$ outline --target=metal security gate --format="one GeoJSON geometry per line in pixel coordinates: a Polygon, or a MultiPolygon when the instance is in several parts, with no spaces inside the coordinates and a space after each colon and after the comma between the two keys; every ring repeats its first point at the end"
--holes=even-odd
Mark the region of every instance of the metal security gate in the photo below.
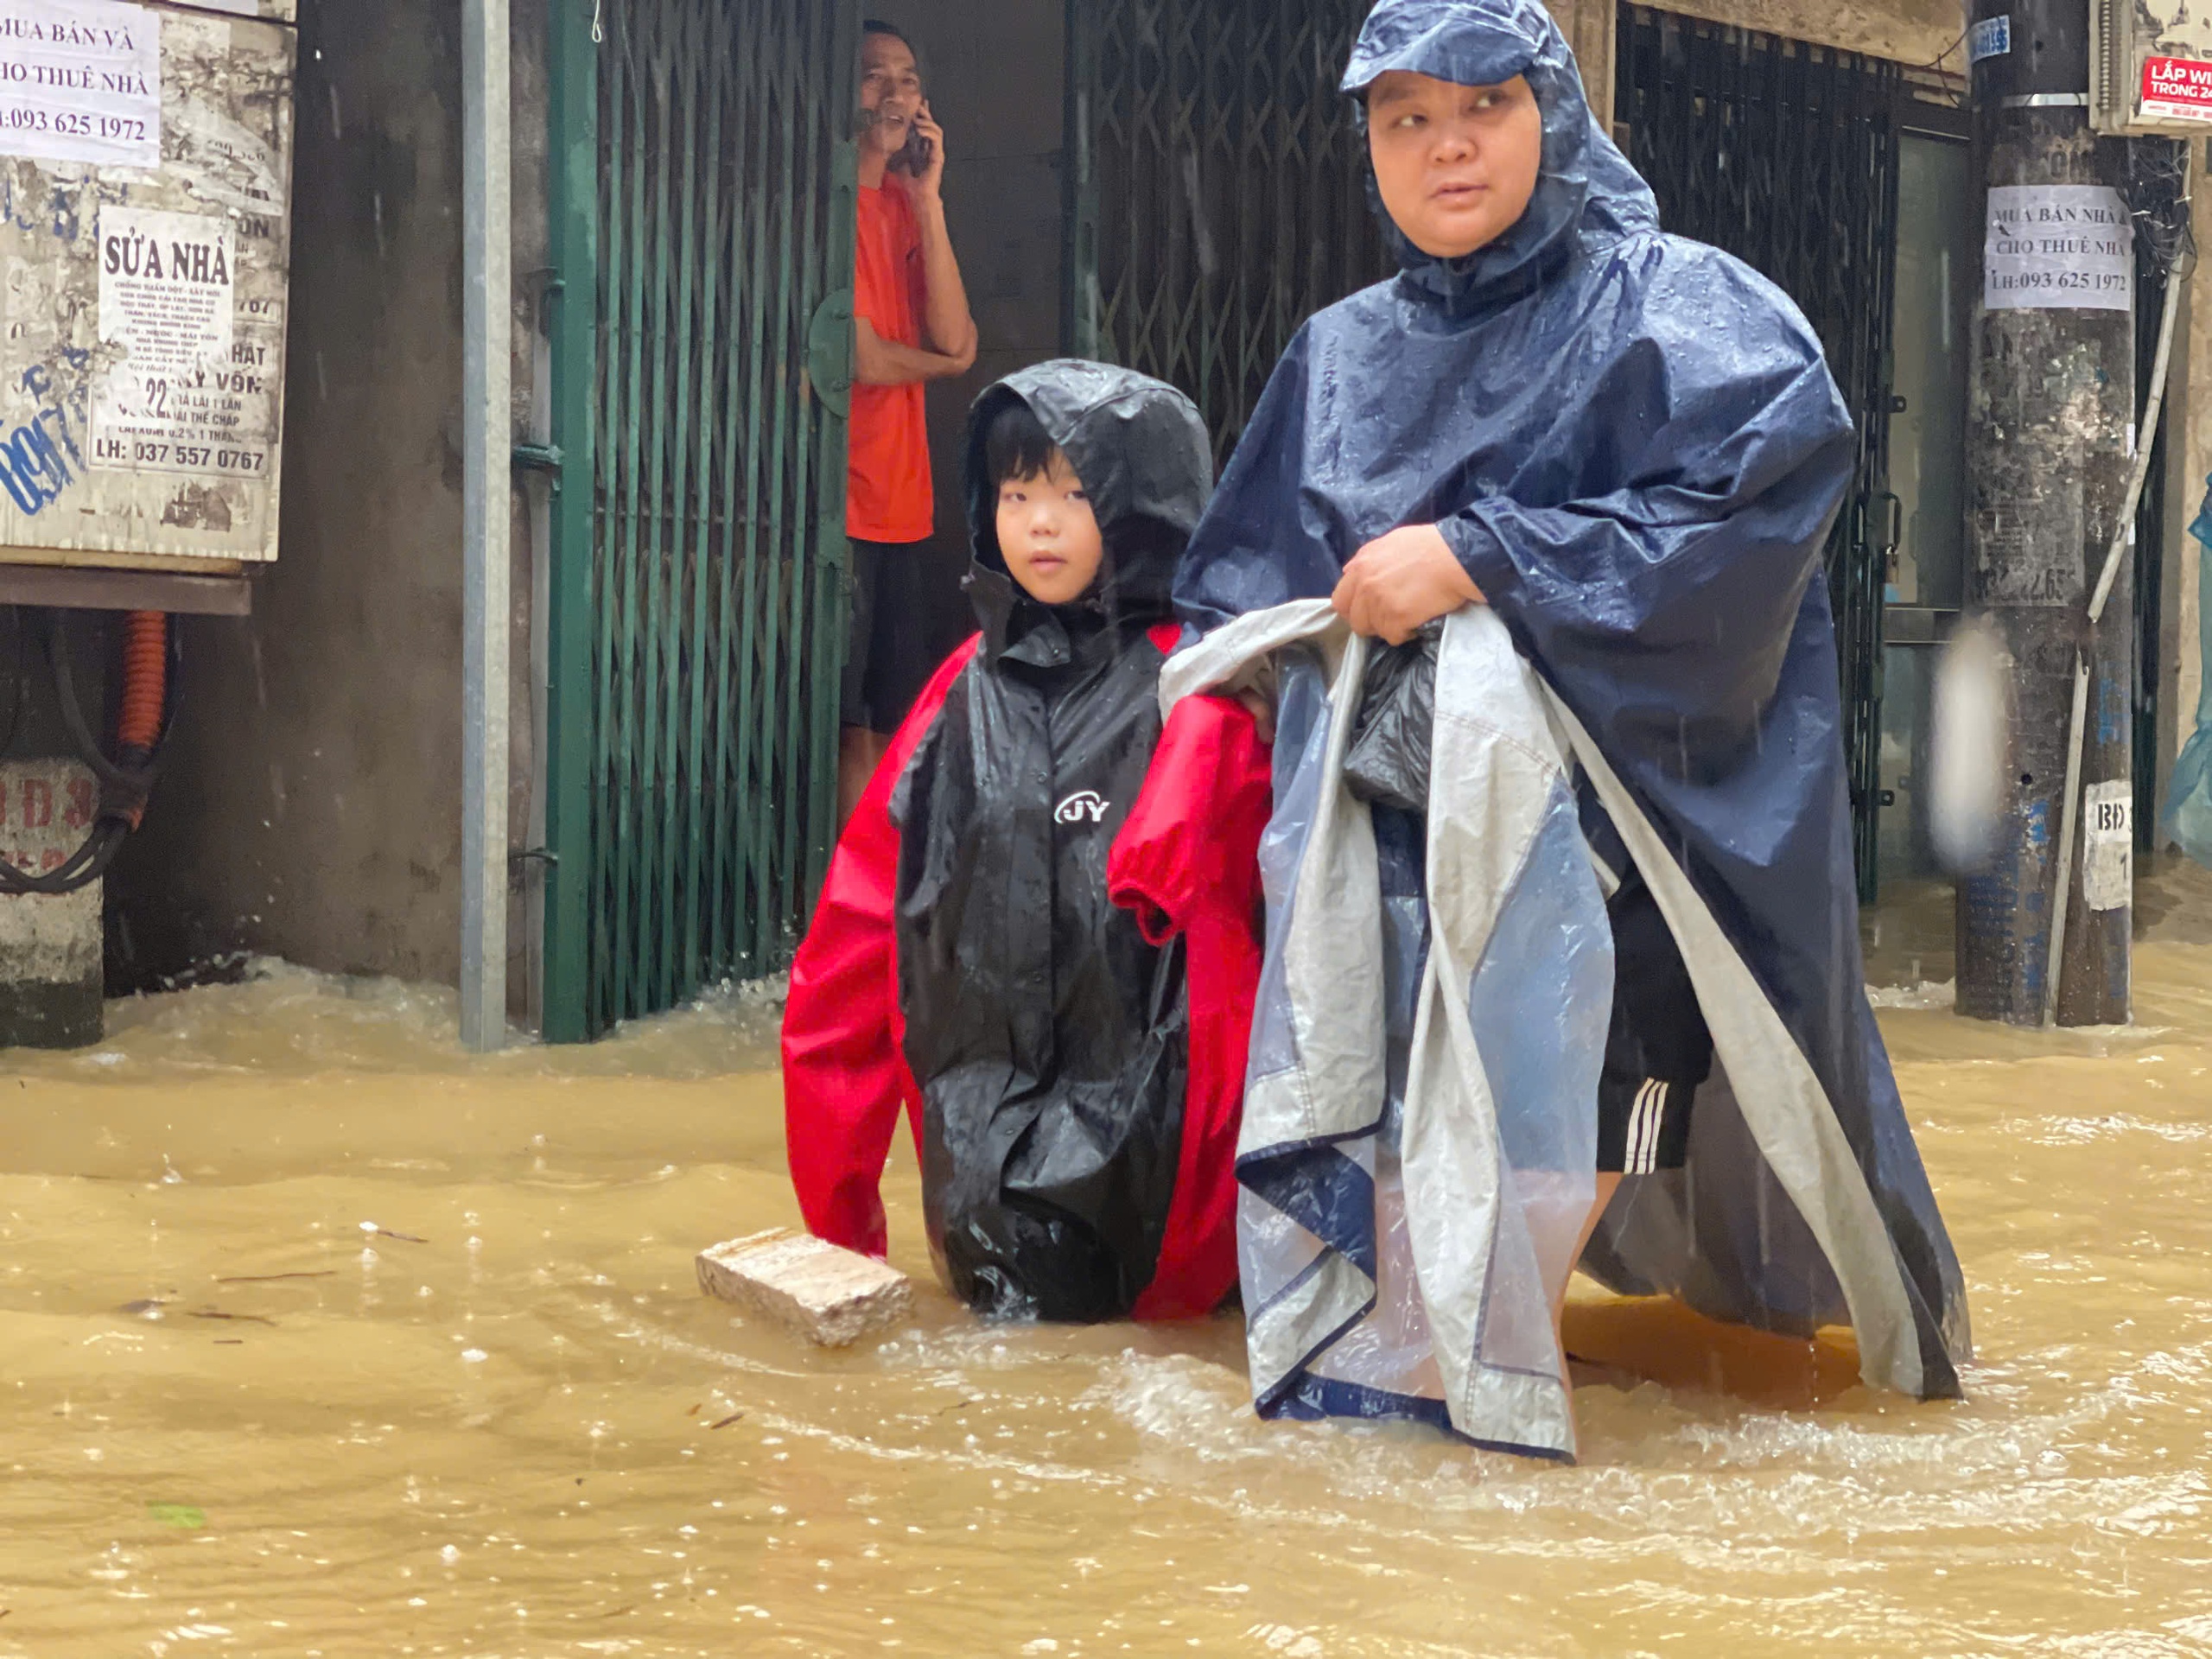
{"type": "Polygon", "coordinates": [[[1171,382],[1194,397],[1225,461],[1285,346],[1308,315],[1387,274],[1390,265],[1370,209],[1363,147],[1337,86],[1370,0],[1068,0],[1068,236],[1064,340],[1071,352],[1110,359],[1171,382]]]}
{"type": "Polygon", "coordinates": [[[1617,35],[1617,127],[1631,161],[1654,188],[1666,229],[1714,245],[1744,259],[1789,293],[1816,330],[1859,433],[1855,479],[1826,554],[1838,634],[1858,865],[1863,896],[1873,897],[1878,809],[1883,600],[1887,563],[1898,541],[1897,504],[1887,486],[1900,116],[1909,95],[1902,67],[1885,60],[1624,5],[1617,35]]]}
{"type": "Polygon", "coordinates": [[[833,841],[837,696],[845,631],[844,404],[849,363],[857,10],[851,0],[556,0],[553,9],[554,447],[559,481],[552,533],[543,1029],[549,1040],[575,1040],[681,1001],[721,977],[767,973],[788,960],[833,841]]]}

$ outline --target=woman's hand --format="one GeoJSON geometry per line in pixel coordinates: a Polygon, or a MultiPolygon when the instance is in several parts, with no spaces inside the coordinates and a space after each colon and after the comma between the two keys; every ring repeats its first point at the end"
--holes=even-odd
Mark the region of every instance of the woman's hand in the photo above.
{"type": "Polygon", "coordinates": [[[1427,623],[1471,603],[1484,603],[1484,597],[1435,525],[1401,527],[1364,545],[1345,568],[1332,596],[1333,607],[1359,634],[1401,645],[1427,623]]]}
{"type": "Polygon", "coordinates": [[[1258,690],[1248,688],[1235,692],[1236,699],[1253,718],[1258,740],[1262,746],[1272,749],[1275,736],[1274,712],[1271,700],[1258,690]]]}

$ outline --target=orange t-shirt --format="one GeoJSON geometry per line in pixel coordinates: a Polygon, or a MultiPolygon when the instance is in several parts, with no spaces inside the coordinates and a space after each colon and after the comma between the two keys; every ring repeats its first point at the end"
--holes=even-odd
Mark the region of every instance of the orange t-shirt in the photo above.
{"type": "MultiPolygon", "coordinates": [[[[922,384],[853,386],[850,396],[848,534],[855,539],[895,543],[925,541],[934,531],[934,502],[922,384]]],[[[918,227],[904,190],[888,182],[880,188],[860,188],[855,259],[855,309],[885,341],[920,348],[925,302],[918,227]]]]}

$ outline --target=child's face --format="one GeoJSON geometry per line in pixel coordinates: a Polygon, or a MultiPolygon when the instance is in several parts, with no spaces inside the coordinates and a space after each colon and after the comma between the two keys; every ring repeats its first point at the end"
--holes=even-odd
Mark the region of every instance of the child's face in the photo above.
{"type": "Polygon", "coordinates": [[[1411,73],[1393,71],[1376,79],[1368,93],[1370,151],[1383,203],[1396,225],[1415,245],[1433,257],[1454,259],[1474,252],[1503,235],[1522,216],[1535,189],[1541,162],[1542,127],[1540,107],[1524,76],[1492,86],[1471,87],[1411,73]]]}
{"type": "Polygon", "coordinates": [[[1013,579],[1034,599],[1047,605],[1065,604],[1081,598],[1095,582],[1103,558],[1103,538],[1082,482],[1061,453],[1055,448],[1044,472],[1027,479],[1009,477],[1000,485],[996,518],[997,541],[1013,579]]]}

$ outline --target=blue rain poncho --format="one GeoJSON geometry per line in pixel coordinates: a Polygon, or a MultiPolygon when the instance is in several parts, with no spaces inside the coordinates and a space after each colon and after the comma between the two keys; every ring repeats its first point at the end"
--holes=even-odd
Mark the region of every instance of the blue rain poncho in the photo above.
{"type": "Polygon", "coordinates": [[[1800,1334],[1850,1317],[1838,1272],[1789,1195],[1864,1184],[1847,1201],[1880,1219],[1846,1275],[1891,1274],[1910,1311],[1911,1337],[1874,1379],[1928,1396],[1954,1395],[1970,1346],[1961,1276],[1917,1154],[1863,986],[1835,642],[1820,550],[1853,470],[1853,429],[1810,328],[1780,290],[1729,255],[1660,232],[1651,192],[1592,118],[1569,48],[1538,0],[1382,0],[1363,30],[1344,85],[1355,94],[1394,68],[1474,86],[1527,75],[1544,118],[1541,177],[1514,229],[1473,255],[1448,262],[1423,254],[1384,219],[1403,272],[1313,317],[1286,351],[1179,572],[1178,608],[1196,631],[1334,588],[1344,563],[1366,543],[1402,524],[1436,524],[1522,652],[1578,721],[1652,832],[1644,856],[1671,858],[1806,1063],[1850,1152],[1841,1172],[1796,1164],[1787,1147],[1754,1135],[1726,1086],[1700,1093],[1687,1171],[1629,1178],[1584,1257],[1585,1267],[1627,1294],[1674,1293],[1709,1315],[1800,1334]]]}

